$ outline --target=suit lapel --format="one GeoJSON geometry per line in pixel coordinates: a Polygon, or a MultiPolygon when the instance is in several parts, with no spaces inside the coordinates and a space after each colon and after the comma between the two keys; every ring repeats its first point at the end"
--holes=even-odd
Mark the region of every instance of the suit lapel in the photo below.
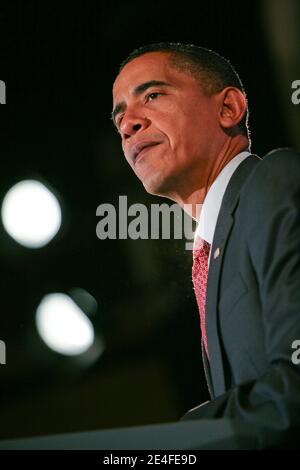
{"type": "Polygon", "coordinates": [[[237,168],[231,178],[225,192],[218,217],[213,240],[208,277],[206,297],[206,329],[208,342],[209,356],[209,361],[204,361],[205,372],[207,380],[212,382],[209,387],[213,389],[212,396],[218,396],[226,391],[224,361],[224,353],[222,349],[222,342],[220,337],[218,313],[219,291],[220,276],[226,245],[233,223],[233,218],[232,214],[238,202],[241,189],[246,180],[256,165],[261,159],[255,155],[251,155],[244,160],[237,168]]]}
{"type": "Polygon", "coordinates": [[[212,400],[215,398],[212,381],[211,374],[210,366],[209,365],[209,361],[206,352],[203,340],[201,340],[202,358],[206,381],[211,400],[212,400]]]}

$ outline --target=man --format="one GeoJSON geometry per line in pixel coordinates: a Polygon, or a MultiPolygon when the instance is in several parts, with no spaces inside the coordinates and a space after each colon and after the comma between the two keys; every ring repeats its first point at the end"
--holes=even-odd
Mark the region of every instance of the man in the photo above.
{"type": "Polygon", "coordinates": [[[202,335],[202,350],[211,401],[188,412],[184,419],[215,418],[229,418],[254,426],[258,448],[297,445],[300,426],[300,367],[292,358],[295,341],[300,340],[300,156],[291,150],[283,149],[272,152],[263,159],[251,154],[247,124],[248,114],[246,95],[239,77],[229,62],[212,51],[191,45],[160,43],[145,47],[133,52],[122,65],[113,87],[113,120],[121,136],[123,151],[128,162],[149,193],[169,198],[184,208],[186,204],[191,205],[190,215],[199,221],[194,248],[193,280],[199,309],[202,335]],[[197,205],[203,204],[201,212],[197,211],[197,205]]]}

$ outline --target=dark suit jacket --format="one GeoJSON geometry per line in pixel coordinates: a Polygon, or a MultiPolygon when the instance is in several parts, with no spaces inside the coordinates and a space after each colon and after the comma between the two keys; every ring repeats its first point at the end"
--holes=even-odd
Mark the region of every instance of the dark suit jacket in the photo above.
{"type": "Polygon", "coordinates": [[[187,413],[183,419],[216,418],[228,418],[253,425],[259,448],[294,446],[300,445],[300,366],[292,363],[292,343],[300,338],[300,155],[288,149],[280,149],[270,153],[262,160],[253,155],[245,159],[239,166],[231,178],[224,195],[213,240],[207,287],[206,322],[209,356],[209,362],[203,353],[207,379],[212,401],[187,413]],[[216,248],[220,248],[220,256],[213,258],[216,248]]]}

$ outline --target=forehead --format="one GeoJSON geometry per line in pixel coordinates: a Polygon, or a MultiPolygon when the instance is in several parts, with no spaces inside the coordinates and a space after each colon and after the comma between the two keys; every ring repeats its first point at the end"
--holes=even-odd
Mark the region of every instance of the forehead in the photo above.
{"type": "Polygon", "coordinates": [[[114,102],[126,94],[130,94],[139,84],[152,80],[164,81],[174,86],[181,86],[184,82],[195,81],[195,79],[188,75],[178,71],[170,65],[169,58],[170,54],[167,52],[150,52],[136,58],[126,64],[117,77],[113,86],[113,94],[114,102]]]}

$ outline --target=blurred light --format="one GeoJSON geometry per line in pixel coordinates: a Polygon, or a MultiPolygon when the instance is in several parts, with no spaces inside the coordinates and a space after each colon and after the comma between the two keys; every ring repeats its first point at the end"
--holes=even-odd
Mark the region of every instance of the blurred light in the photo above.
{"type": "Polygon", "coordinates": [[[42,300],[37,309],[36,318],[36,323],[38,331],[43,340],[47,345],[51,349],[62,354],[72,356],[82,354],[90,348],[94,341],[94,330],[91,321],[68,295],[61,293],[53,293],[45,296],[42,300]]]}
{"type": "Polygon", "coordinates": [[[98,309],[98,304],[96,300],[90,293],[85,290],[81,288],[75,288],[69,291],[70,296],[74,301],[84,312],[90,316],[94,316],[96,313],[98,309]]]}
{"type": "Polygon", "coordinates": [[[2,206],[1,213],[3,224],[9,235],[22,245],[29,248],[38,248],[44,246],[55,236],[59,229],[61,224],[61,208],[54,194],[41,183],[34,180],[25,180],[16,184],[9,190],[4,198],[2,206]]]}

